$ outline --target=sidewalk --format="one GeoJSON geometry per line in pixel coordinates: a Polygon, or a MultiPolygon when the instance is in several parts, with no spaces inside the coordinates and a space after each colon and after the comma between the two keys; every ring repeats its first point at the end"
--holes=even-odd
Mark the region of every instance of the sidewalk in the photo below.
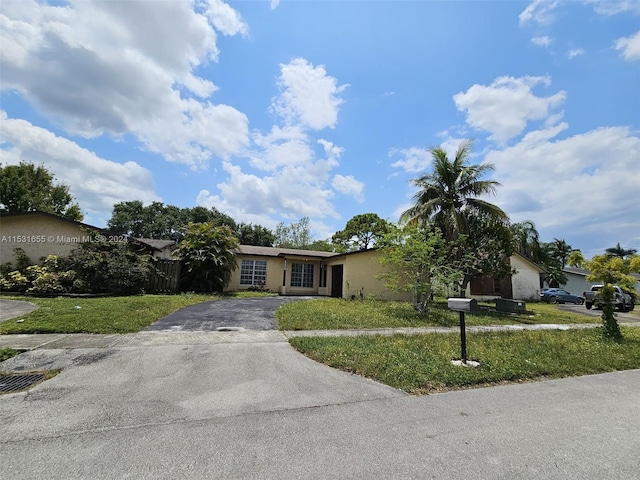
{"type": "MultiPolygon", "coordinates": [[[[169,345],[208,345],[224,343],[273,343],[286,342],[288,338],[310,336],[327,337],[369,335],[380,335],[389,336],[397,334],[411,335],[441,333],[459,333],[459,327],[406,327],[398,328],[282,331],[272,330],[214,331],[176,331],[170,330],[124,334],[22,334],[0,335],[0,348],[9,348],[29,350],[38,349],[110,348],[119,347],[143,347],[169,345]]],[[[599,327],[601,324],[533,324],[529,325],[509,325],[467,326],[466,333],[474,333],[505,331],[554,330],[586,329],[599,327]]],[[[640,327],[640,322],[631,323],[620,322],[621,326],[640,327]]]]}

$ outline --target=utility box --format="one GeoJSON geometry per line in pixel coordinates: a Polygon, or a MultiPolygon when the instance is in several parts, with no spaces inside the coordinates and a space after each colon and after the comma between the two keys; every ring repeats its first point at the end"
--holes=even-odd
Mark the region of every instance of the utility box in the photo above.
{"type": "Polygon", "coordinates": [[[475,312],[478,308],[476,299],[459,298],[448,298],[448,309],[461,312],[475,312]]]}
{"type": "Polygon", "coordinates": [[[526,301],[507,299],[495,299],[497,311],[512,313],[526,313],[526,301]]]}

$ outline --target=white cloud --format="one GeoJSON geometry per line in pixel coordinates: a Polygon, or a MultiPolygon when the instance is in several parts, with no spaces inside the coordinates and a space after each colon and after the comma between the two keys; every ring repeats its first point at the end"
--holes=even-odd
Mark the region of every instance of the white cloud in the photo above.
{"type": "Polygon", "coordinates": [[[466,120],[468,124],[477,129],[491,132],[490,138],[498,143],[502,143],[522,133],[530,120],[542,120],[550,116],[550,110],[563,103],[566,98],[566,93],[562,91],[547,97],[539,97],[533,94],[532,88],[540,84],[548,87],[551,81],[548,76],[540,77],[527,76],[518,78],[510,77],[498,77],[490,86],[475,84],[465,92],[461,92],[453,96],[457,109],[466,113],[466,120]]]}
{"type": "Polygon", "coordinates": [[[539,46],[545,47],[549,46],[552,42],[552,39],[548,36],[539,36],[531,38],[531,42],[536,45],[539,46]]]}
{"type": "Polygon", "coordinates": [[[640,139],[626,127],[604,127],[563,139],[556,138],[569,127],[566,123],[530,132],[518,143],[512,147],[489,152],[484,159],[497,167],[494,178],[502,183],[495,202],[511,215],[512,221],[533,220],[544,238],[565,238],[579,246],[581,242],[593,244],[593,237],[599,237],[603,243],[602,249],[619,241],[624,244],[637,237],[638,220],[640,213],[640,171],[637,167],[640,156],[640,139]]]}
{"type": "Polygon", "coordinates": [[[305,127],[315,130],[320,130],[327,127],[332,128],[336,126],[339,107],[344,101],[340,96],[349,84],[339,85],[334,77],[328,76],[323,65],[315,66],[303,58],[296,58],[289,63],[280,65],[281,73],[278,82],[281,92],[273,101],[272,110],[283,118],[289,124],[300,124],[305,127]]]}
{"type": "Polygon", "coordinates": [[[637,0],[583,0],[588,4],[592,4],[595,12],[602,15],[612,16],[621,13],[629,12],[640,13],[640,2],[637,0]]]}
{"type": "Polygon", "coordinates": [[[216,28],[216,29],[226,35],[235,35],[237,34],[248,35],[248,27],[241,17],[239,13],[227,4],[220,0],[207,0],[206,12],[207,16],[216,28]]]}
{"type": "Polygon", "coordinates": [[[3,73],[2,88],[15,90],[48,118],[55,121],[68,132],[88,137],[110,134],[115,137],[131,133],[149,150],[158,153],[170,160],[201,167],[213,155],[224,157],[239,152],[248,142],[248,121],[245,115],[230,106],[215,104],[208,99],[217,88],[212,82],[196,75],[194,70],[207,61],[216,61],[218,57],[216,27],[224,34],[245,33],[241,21],[231,8],[217,0],[209,2],[184,0],[165,2],[110,2],[95,0],[72,1],[58,7],[30,0],[3,2],[0,17],[2,49],[0,55],[3,73]],[[170,130],[172,139],[166,138],[170,130]]]}
{"type": "Polygon", "coordinates": [[[251,153],[250,160],[252,166],[262,170],[274,170],[283,166],[290,165],[298,165],[305,164],[312,160],[314,153],[309,144],[309,138],[299,125],[281,127],[277,126],[273,126],[271,132],[265,135],[259,132],[254,132],[253,137],[254,143],[258,148],[251,153]]]}
{"type": "Polygon", "coordinates": [[[616,42],[615,48],[622,51],[622,55],[625,60],[629,61],[640,60],[640,30],[632,35],[628,37],[619,38],[616,42]]]}
{"type": "Polygon", "coordinates": [[[332,187],[337,191],[343,194],[352,196],[360,203],[364,201],[363,191],[364,187],[363,183],[357,180],[352,175],[346,176],[338,174],[334,176],[332,183],[332,187]]]}
{"type": "Polygon", "coordinates": [[[416,147],[412,147],[404,149],[391,149],[389,153],[389,157],[398,156],[403,157],[390,165],[393,167],[400,168],[407,172],[414,173],[422,172],[430,166],[432,162],[432,158],[428,148],[416,147]]]}
{"type": "Polygon", "coordinates": [[[573,49],[569,50],[568,54],[568,58],[571,59],[584,54],[585,53],[583,49],[581,48],[576,48],[578,49],[573,49]]]}
{"type": "Polygon", "coordinates": [[[322,166],[314,165],[315,173],[310,173],[308,166],[288,166],[269,176],[260,177],[242,171],[241,167],[227,162],[223,162],[223,169],[229,176],[225,182],[217,184],[220,194],[214,196],[204,189],[197,197],[198,204],[204,206],[214,206],[239,221],[264,224],[270,221],[276,223],[271,217],[284,212],[300,217],[307,216],[316,218],[339,217],[331,202],[334,192],[326,186],[327,181],[326,174],[317,179],[317,171],[322,170],[322,166]]]}
{"type": "Polygon", "coordinates": [[[535,23],[539,25],[550,25],[555,19],[555,18],[552,12],[556,9],[560,2],[553,0],[535,0],[527,6],[524,11],[521,12],[519,16],[519,23],[521,27],[530,23],[535,23]]]}
{"type": "Polygon", "coordinates": [[[0,111],[0,137],[2,141],[0,152],[0,161],[4,164],[17,164],[21,161],[37,164],[44,164],[46,168],[56,176],[56,180],[69,186],[70,192],[76,199],[84,212],[89,212],[91,217],[109,218],[113,205],[119,201],[140,200],[147,203],[161,199],[154,192],[153,178],[151,172],[132,161],[122,164],[101,158],[71,141],[58,136],[47,130],[33,125],[25,120],[9,118],[4,111],[0,111]]]}
{"type": "Polygon", "coordinates": [[[270,0],[270,8],[273,10],[277,8],[279,6],[280,0],[270,0]]]}

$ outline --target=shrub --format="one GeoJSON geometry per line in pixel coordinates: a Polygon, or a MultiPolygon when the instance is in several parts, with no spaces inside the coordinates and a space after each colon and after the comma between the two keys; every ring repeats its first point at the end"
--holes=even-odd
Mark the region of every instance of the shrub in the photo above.
{"type": "Polygon", "coordinates": [[[16,270],[9,273],[5,276],[0,279],[0,290],[5,291],[22,292],[26,291],[29,286],[30,282],[28,278],[19,271],[16,270]]]}

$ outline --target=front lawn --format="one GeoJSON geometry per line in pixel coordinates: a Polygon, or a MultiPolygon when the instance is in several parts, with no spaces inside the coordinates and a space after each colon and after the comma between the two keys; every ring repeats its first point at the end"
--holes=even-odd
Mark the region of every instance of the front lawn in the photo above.
{"type": "MultiPolygon", "coordinates": [[[[418,315],[409,302],[397,302],[368,300],[358,301],[330,298],[323,298],[310,301],[294,302],[288,303],[279,308],[276,313],[279,330],[305,330],[383,328],[434,326],[452,327],[459,325],[459,313],[448,310],[446,299],[439,299],[432,303],[427,316],[418,315]]],[[[479,312],[466,315],[466,322],[468,326],[481,325],[531,324],[548,323],[560,324],[581,323],[600,323],[600,317],[591,317],[559,309],[554,305],[543,303],[527,303],[527,314],[508,314],[495,311],[493,304],[482,304],[479,312]]]]}
{"type": "Polygon", "coordinates": [[[35,333],[87,333],[106,334],[138,332],[163,317],[181,308],[201,302],[225,298],[221,296],[197,294],[182,294],[180,295],[142,295],[117,297],[77,298],[64,297],[50,298],[18,297],[4,297],[16,300],[26,300],[38,305],[38,309],[27,315],[0,323],[0,334],[35,333]]]}
{"type": "Polygon", "coordinates": [[[640,368],[640,328],[621,328],[625,339],[619,343],[603,339],[600,328],[563,331],[534,331],[475,333],[467,336],[468,359],[478,359],[482,364],[476,368],[451,365],[451,359],[460,359],[460,337],[456,334],[440,334],[342,337],[298,337],[289,339],[290,344],[308,357],[332,367],[364,376],[413,394],[423,394],[470,387],[547,378],[557,378],[640,368]]]}

